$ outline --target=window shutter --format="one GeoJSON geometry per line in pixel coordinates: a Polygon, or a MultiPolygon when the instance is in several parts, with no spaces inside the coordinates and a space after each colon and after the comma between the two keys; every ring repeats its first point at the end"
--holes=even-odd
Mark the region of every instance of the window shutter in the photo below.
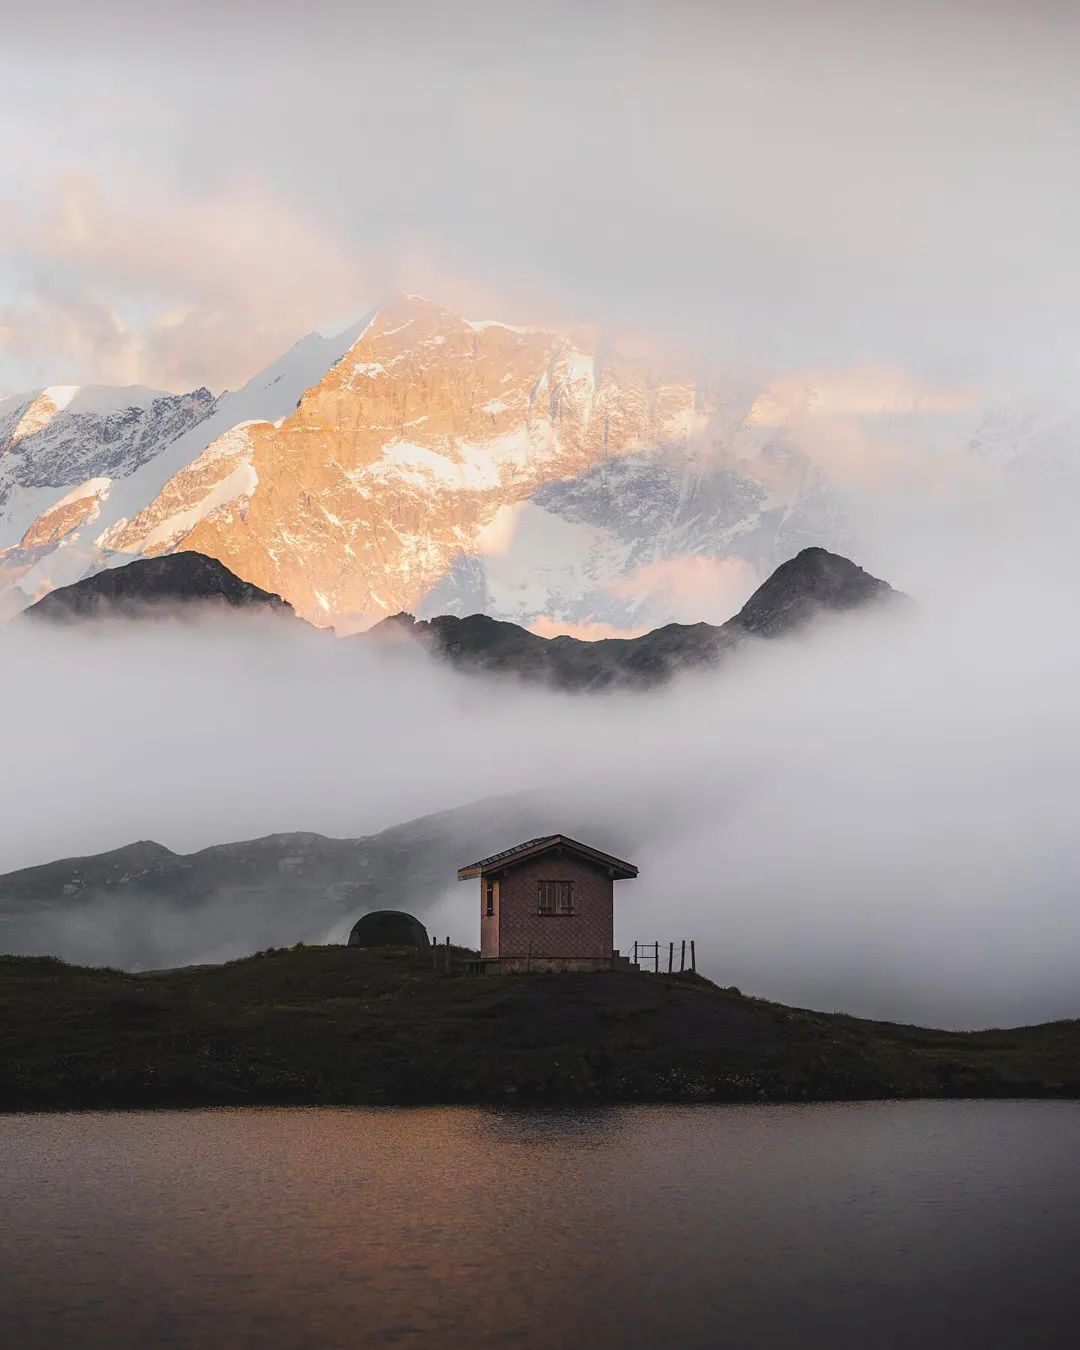
{"type": "Polygon", "coordinates": [[[538,915],[573,915],[573,902],[572,883],[568,881],[538,881],[538,915]]]}

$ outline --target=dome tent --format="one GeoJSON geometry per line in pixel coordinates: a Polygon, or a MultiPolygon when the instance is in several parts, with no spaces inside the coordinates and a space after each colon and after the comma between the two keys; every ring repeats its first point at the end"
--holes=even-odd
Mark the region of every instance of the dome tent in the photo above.
{"type": "Polygon", "coordinates": [[[383,947],[396,946],[428,948],[429,940],[426,928],[415,916],[401,911],[381,910],[370,912],[362,916],[353,927],[347,945],[358,947],[383,947]]]}

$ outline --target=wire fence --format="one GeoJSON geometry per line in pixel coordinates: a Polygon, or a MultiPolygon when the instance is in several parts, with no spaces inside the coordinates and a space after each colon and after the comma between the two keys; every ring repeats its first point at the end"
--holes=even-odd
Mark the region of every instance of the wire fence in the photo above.
{"type": "Polygon", "coordinates": [[[683,973],[688,969],[696,974],[696,946],[694,940],[681,939],[663,944],[658,940],[654,942],[646,942],[634,941],[632,963],[643,970],[651,970],[655,973],[661,973],[664,968],[663,963],[666,954],[666,973],[683,973]],[[667,949],[665,954],[663,949],[665,945],[667,949]]]}

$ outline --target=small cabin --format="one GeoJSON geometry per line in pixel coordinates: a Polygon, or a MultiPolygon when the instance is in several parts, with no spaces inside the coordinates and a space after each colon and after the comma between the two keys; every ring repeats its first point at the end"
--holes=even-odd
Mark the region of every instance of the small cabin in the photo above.
{"type": "Polygon", "coordinates": [[[597,970],[629,965],[613,947],[613,905],[615,881],[635,878],[639,871],[634,865],[561,834],[535,838],[458,869],[458,880],[479,879],[481,958],[486,973],[551,970],[597,970]]]}

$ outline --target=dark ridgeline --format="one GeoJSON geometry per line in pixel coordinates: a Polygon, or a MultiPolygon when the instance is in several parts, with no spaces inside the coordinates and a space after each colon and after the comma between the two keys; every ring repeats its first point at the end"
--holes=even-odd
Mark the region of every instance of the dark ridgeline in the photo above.
{"type": "Polygon", "coordinates": [[[511,794],[408,821],[367,837],[336,839],[313,833],[280,833],[257,839],[213,845],[192,853],[177,853],[154,841],[141,841],[96,855],[64,858],[0,875],[0,952],[49,952],[87,964],[157,966],[201,960],[214,934],[231,935],[225,949],[237,955],[250,950],[249,932],[258,931],[260,944],[276,946],[317,939],[333,928],[344,933],[364,911],[389,908],[416,912],[422,921],[460,863],[462,855],[488,853],[503,839],[535,834],[542,808],[527,794],[511,794]],[[119,905],[133,921],[116,924],[119,905]],[[95,914],[112,914],[111,922],[92,923],[95,914]],[[73,927],[63,922],[67,914],[83,916],[73,927]]]}
{"type": "Polygon", "coordinates": [[[819,616],[905,603],[909,599],[847,559],[820,548],[807,548],[780,566],[750,598],[740,612],[723,625],[673,623],[634,638],[587,641],[568,636],[544,638],[514,624],[478,614],[462,618],[446,615],[419,621],[409,614],[394,615],[371,630],[372,636],[400,631],[420,639],[440,658],[459,668],[504,673],[574,691],[614,688],[645,688],[664,683],[682,670],[714,666],[748,639],[774,639],[801,631],[819,616]]]}
{"type": "Polygon", "coordinates": [[[262,608],[292,615],[292,607],[278,596],[240,579],[218,560],[195,552],[181,552],[159,557],[139,559],[128,564],[103,570],[71,585],[55,589],[24,611],[27,616],[61,621],[100,617],[139,617],[159,607],[211,605],[234,608],[262,608]]]}
{"type": "Polygon", "coordinates": [[[736,616],[722,628],[762,637],[778,637],[803,628],[821,613],[843,613],[883,602],[907,600],[886,582],[872,576],[846,558],[813,546],[781,564],[753,594],[736,616]]]}
{"type": "MultiPolygon", "coordinates": [[[[820,548],[807,548],[780,566],[750,598],[739,613],[723,625],[673,623],[634,638],[588,641],[568,636],[544,638],[516,624],[476,614],[463,618],[447,615],[419,621],[405,612],[387,619],[349,642],[385,642],[399,636],[414,639],[435,657],[462,670],[500,673],[570,691],[652,687],[664,683],[682,670],[712,667],[748,639],[782,637],[802,630],[820,615],[835,615],[908,600],[847,559],[820,548]]],[[[286,601],[234,576],[221,562],[194,552],[183,552],[114,567],[52,592],[25,611],[30,616],[63,620],[142,615],[159,606],[210,604],[244,608],[263,607],[294,616],[286,601]]]]}

